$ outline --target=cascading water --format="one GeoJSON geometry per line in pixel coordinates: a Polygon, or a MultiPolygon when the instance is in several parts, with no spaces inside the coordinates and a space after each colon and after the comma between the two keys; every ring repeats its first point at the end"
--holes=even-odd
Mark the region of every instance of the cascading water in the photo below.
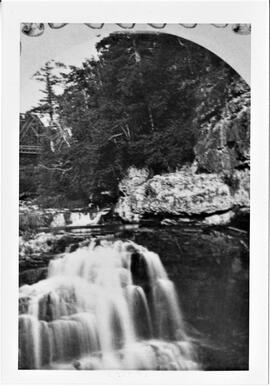
{"type": "Polygon", "coordinates": [[[191,370],[198,369],[193,345],[186,332],[173,283],[169,279],[158,255],[135,243],[119,241],[111,242],[102,240],[98,246],[95,240],[88,246],[67,254],[50,262],[47,279],[30,286],[26,285],[20,288],[20,297],[27,305],[19,317],[19,367],[26,369],[87,369],[182,370],[191,370]]]}
{"type": "Polygon", "coordinates": [[[99,224],[100,220],[101,220],[102,216],[107,215],[110,210],[110,208],[104,208],[94,213],[93,213],[77,211],[66,213],[62,212],[57,213],[53,216],[53,220],[50,225],[50,227],[54,228],[55,227],[63,227],[67,225],[72,226],[78,226],[82,227],[90,225],[95,225],[99,224]]]}

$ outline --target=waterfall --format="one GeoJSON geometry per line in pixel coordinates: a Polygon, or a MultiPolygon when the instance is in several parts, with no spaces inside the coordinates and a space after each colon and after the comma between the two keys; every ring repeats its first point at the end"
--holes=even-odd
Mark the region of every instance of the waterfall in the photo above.
{"type": "Polygon", "coordinates": [[[184,323],[173,282],[169,278],[158,255],[131,241],[101,241],[93,240],[90,245],[52,260],[49,265],[47,278],[35,284],[20,286],[20,296],[28,305],[19,318],[19,367],[27,369],[84,369],[185,370],[198,369],[194,347],[186,332],[184,323]]]}
{"type": "Polygon", "coordinates": [[[64,213],[60,213],[62,212],[58,213],[57,213],[53,215],[53,219],[50,225],[52,227],[59,227],[64,226],[66,225],[66,221],[65,218],[64,213]]]}
{"type": "Polygon", "coordinates": [[[110,209],[111,208],[103,208],[103,209],[91,214],[87,212],[85,213],[80,211],[76,211],[66,212],[66,214],[69,219],[68,224],[66,220],[65,214],[64,212],[56,213],[53,217],[53,219],[51,223],[50,222],[50,227],[54,228],[55,227],[63,227],[67,225],[74,226],[80,226],[82,227],[90,225],[95,225],[99,224],[102,217],[103,216],[109,213],[110,209]]]}

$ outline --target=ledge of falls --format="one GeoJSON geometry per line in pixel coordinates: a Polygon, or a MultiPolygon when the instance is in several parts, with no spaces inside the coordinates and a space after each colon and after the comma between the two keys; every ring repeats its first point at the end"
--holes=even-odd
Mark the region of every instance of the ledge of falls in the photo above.
{"type": "Polygon", "coordinates": [[[92,209],[88,207],[75,209],[61,208],[43,208],[30,202],[21,201],[19,209],[19,226],[21,231],[45,227],[53,229],[55,228],[68,226],[72,227],[81,227],[95,225],[99,224],[106,215],[111,211],[111,207],[107,207],[99,209],[92,209]]]}

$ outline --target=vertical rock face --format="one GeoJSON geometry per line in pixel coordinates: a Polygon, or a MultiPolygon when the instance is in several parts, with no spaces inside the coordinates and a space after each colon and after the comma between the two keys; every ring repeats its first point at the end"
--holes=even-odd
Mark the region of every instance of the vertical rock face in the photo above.
{"type": "Polygon", "coordinates": [[[197,143],[194,149],[196,159],[199,169],[209,173],[215,172],[222,173],[225,171],[231,172],[236,168],[243,168],[249,166],[250,154],[250,92],[247,92],[233,99],[225,106],[220,118],[215,117],[201,127],[201,132],[197,143]]]}

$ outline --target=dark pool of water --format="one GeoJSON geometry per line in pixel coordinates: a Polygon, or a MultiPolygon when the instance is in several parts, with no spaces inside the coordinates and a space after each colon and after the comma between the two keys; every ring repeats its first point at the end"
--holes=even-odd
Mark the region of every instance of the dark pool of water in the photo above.
{"type": "Polygon", "coordinates": [[[247,233],[225,230],[219,231],[207,228],[203,230],[198,228],[176,229],[168,228],[166,229],[149,229],[141,230],[133,235],[133,240],[158,253],[171,279],[176,285],[180,303],[185,319],[194,338],[198,340],[198,352],[199,358],[205,370],[248,370],[249,346],[249,242],[247,233]]]}

